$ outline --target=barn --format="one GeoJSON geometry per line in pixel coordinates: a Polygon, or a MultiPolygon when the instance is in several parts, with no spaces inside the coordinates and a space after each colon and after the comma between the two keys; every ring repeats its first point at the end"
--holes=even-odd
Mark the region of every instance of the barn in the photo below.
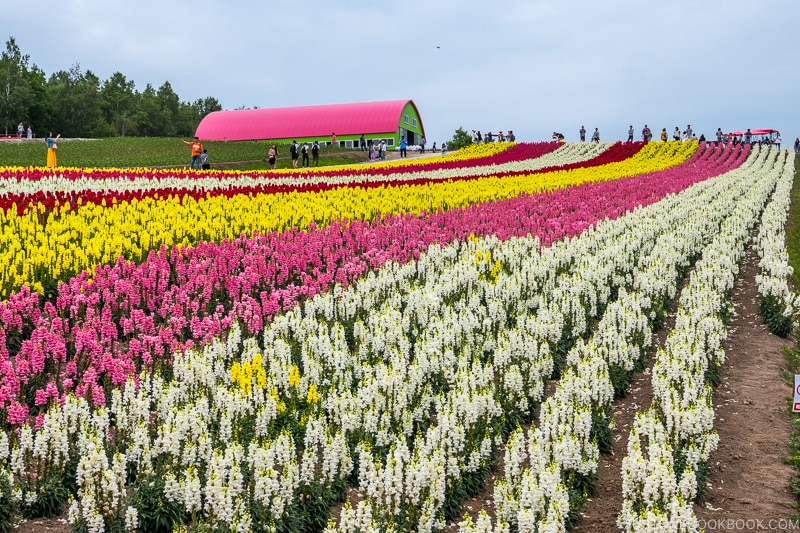
{"type": "Polygon", "coordinates": [[[385,140],[390,147],[397,146],[401,138],[405,137],[409,145],[417,145],[425,134],[419,111],[411,99],[372,102],[221,111],[212,112],[203,118],[196,131],[196,136],[203,140],[235,141],[250,140],[269,140],[279,142],[312,142],[316,140],[322,144],[331,144],[334,133],[338,145],[342,147],[358,147],[362,134],[368,140],[385,140]]]}

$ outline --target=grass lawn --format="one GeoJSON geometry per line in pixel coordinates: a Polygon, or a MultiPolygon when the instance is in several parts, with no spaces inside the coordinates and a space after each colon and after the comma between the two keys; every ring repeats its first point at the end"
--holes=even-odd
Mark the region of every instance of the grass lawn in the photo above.
{"type": "MultiPolygon", "coordinates": [[[[94,140],[58,140],[58,166],[77,167],[188,167],[190,160],[190,148],[177,138],[120,137],[94,140]]],[[[208,152],[211,169],[261,170],[269,168],[266,159],[270,141],[244,141],[232,142],[210,141],[203,143],[208,152]]],[[[45,166],[46,148],[43,139],[15,141],[0,141],[0,166],[45,166]]],[[[320,166],[356,163],[367,160],[366,152],[323,146],[320,151],[320,166]]],[[[292,168],[288,144],[278,145],[278,168],[292,168]]]]}

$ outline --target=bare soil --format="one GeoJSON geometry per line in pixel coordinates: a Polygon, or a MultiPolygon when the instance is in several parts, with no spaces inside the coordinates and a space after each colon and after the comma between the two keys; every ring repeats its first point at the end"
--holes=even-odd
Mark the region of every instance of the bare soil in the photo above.
{"type": "MultiPolygon", "coordinates": [[[[758,260],[755,251],[749,248],[733,293],[734,314],[729,325],[726,344],[726,361],[722,369],[722,381],[714,392],[715,428],[720,438],[720,444],[710,457],[708,477],[709,489],[702,501],[694,507],[701,527],[708,531],[733,529],[740,531],[799,529],[786,522],[793,513],[794,498],[788,484],[794,470],[782,461],[789,452],[791,419],[787,412],[786,398],[793,392],[782,376],[787,371],[782,348],[792,343],[770,333],[761,319],[755,276],[758,271],[758,260]]],[[[621,460],[626,455],[627,438],[634,413],[639,407],[650,403],[652,396],[649,371],[645,371],[632,383],[630,395],[613,405],[618,427],[613,453],[602,457],[596,494],[583,508],[581,521],[573,531],[580,532],[617,532],[616,519],[622,505],[621,482],[621,460]]],[[[665,328],[656,334],[661,344],[670,327],[665,328]]]]}

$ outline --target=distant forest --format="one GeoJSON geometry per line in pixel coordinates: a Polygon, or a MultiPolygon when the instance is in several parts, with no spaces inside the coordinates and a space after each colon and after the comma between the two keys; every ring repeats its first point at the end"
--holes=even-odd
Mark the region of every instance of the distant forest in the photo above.
{"type": "Polygon", "coordinates": [[[38,139],[46,136],[48,130],[66,137],[162,136],[191,136],[202,118],[208,113],[223,109],[216,98],[198,99],[191,103],[181,101],[167,80],[157,90],[148,83],[143,91],[137,91],[134,82],[118,71],[105,80],[101,80],[89,70],[83,71],[76,62],[68,71],[59,71],[47,77],[43,71],[30,61],[29,56],[22,53],[14,38],[10,37],[0,58],[0,134],[16,135],[18,123],[22,122],[26,131],[29,125],[38,139]]]}

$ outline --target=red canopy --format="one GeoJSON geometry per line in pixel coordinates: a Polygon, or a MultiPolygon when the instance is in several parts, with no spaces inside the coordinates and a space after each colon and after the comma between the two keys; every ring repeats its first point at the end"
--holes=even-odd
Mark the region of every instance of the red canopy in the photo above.
{"type": "MultiPolygon", "coordinates": [[[[750,132],[751,135],[770,135],[778,132],[778,130],[767,128],[757,128],[755,129],[751,129],[750,132]]],[[[742,131],[737,131],[731,132],[727,135],[735,135],[739,136],[747,134],[746,130],[742,131]]]]}

